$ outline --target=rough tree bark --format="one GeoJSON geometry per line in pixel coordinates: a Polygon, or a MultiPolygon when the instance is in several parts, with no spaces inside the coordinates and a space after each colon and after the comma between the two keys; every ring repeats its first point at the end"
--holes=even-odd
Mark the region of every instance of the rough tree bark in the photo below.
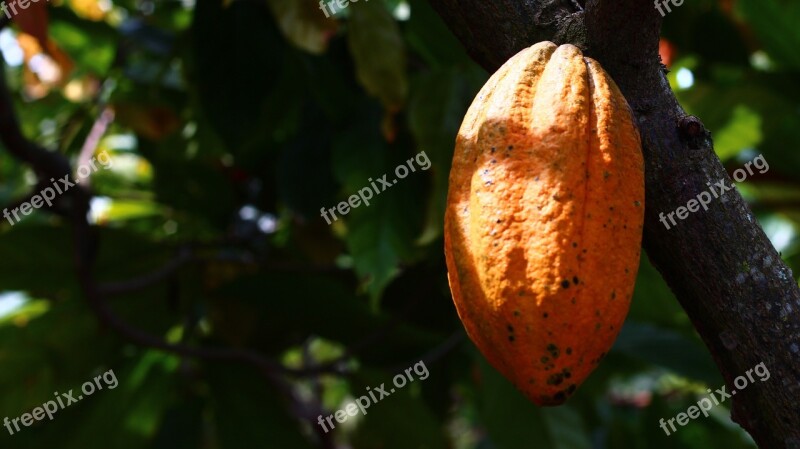
{"type": "Polygon", "coordinates": [[[659,213],[669,213],[724,180],[726,186],[734,185],[714,153],[710,135],[698,120],[687,118],[668,85],[657,51],[662,18],[649,0],[588,0],[585,12],[576,0],[431,0],[432,4],[476,62],[491,73],[517,51],[542,40],[575,44],[601,63],[618,84],[633,109],[642,136],[646,170],[646,212],[643,245],[649,257],[670,286],[712,354],[726,382],[728,392],[736,389],[732,380],[763,361],[772,376],[768,381],[752,384],[732,397],[732,418],[750,433],[761,449],[800,449],[800,294],[796,280],[757,223],[750,210],[736,190],[728,191],[705,211],[701,210],[668,229],[659,221],[659,213]]]}

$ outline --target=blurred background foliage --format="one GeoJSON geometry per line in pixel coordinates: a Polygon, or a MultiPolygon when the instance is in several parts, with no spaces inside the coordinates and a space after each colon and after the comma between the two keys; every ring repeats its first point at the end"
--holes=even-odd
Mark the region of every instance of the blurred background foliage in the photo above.
{"type": "MultiPolygon", "coordinates": [[[[41,210],[12,227],[3,219],[0,233],[0,416],[16,417],[107,370],[114,369],[120,387],[100,392],[13,436],[0,429],[1,448],[277,448],[429,449],[754,448],[748,436],[729,420],[728,403],[667,437],[657,422],[675,416],[723,382],[702,342],[660,276],[643,257],[630,316],[611,354],[566,406],[534,408],[487,364],[463,334],[449,295],[442,246],[442,219],[454,139],[464,113],[488,74],[475,65],[425,0],[376,0],[353,3],[328,18],[312,0],[50,0],[48,8],[31,8],[0,32],[5,77],[13,92],[25,135],[75,161],[97,118],[107,109],[116,115],[96,149],[112,154],[113,167],[93,174],[92,220],[100,237],[97,276],[107,282],[139,279],[179,260],[178,268],[148,286],[111,297],[112,308],[128,323],[171,341],[202,347],[250,348],[291,368],[311,368],[334,361],[347,372],[272,378],[249,366],[185,358],[128,343],[111,331],[88,309],[75,276],[68,222],[41,210]],[[431,374],[324,435],[315,423],[319,413],[329,413],[423,359],[431,374]],[[422,150],[430,157],[432,169],[415,173],[330,226],[319,215],[422,150]]],[[[714,134],[718,155],[731,171],[761,153],[771,168],[739,185],[775,246],[794,269],[798,266],[800,135],[800,3],[787,0],[694,0],[674,9],[665,19],[661,51],[673,87],[687,111],[701,117],[714,134]]],[[[10,205],[34,191],[35,175],[30,168],[0,150],[0,205],[10,205]]]]}

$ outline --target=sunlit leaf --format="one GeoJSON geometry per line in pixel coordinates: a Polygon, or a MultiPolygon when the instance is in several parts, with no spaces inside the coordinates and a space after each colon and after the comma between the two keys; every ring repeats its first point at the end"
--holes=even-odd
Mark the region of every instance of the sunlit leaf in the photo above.
{"type": "Polygon", "coordinates": [[[315,2],[294,0],[268,0],[269,4],[281,30],[288,40],[298,47],[314,54],[324,53],[331,37],[337,32],[338,22],[332,18],[327,18],[323,15],[315,2]]]}
{"type": "Polygon", "coordinates": [[[408,92],[408,84],[406,70],[406,58],[405,47],[397,24],[390,14],[379,1],[354,3],[349,6],[350,16],[348,32],[348,43],[355,65],[358,80],[370,94],[380,99],[385,108],[390,111],[395,111],[401,108],[405,102],[408,92]]]}

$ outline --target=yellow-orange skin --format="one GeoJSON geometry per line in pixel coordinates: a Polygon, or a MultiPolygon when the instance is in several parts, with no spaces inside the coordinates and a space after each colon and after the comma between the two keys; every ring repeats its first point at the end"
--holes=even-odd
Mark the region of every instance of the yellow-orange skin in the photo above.
{"type": "Polygon", "coordinates": [[[640,140],[628,104],[614,83],[596,61],[585,57],[575,46],[541,42],[515,55],[489,79],[469,108],[458,134],[449,183],[444,235],[449,280],[454,303],[469,336],[492,365],[537,405],[556,405],[565,401],[594,369],[612,345],[628,312],[639,261],[644,209],[644,174],[640,140]]]}

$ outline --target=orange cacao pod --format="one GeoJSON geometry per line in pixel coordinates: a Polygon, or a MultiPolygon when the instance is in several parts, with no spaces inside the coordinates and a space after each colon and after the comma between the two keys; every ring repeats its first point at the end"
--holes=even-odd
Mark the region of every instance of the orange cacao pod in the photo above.
{"type": "Polygon", "coordinates": [[[492,365],[537,405],[556,405],[565,401],[594,369],[613,344],[628,311],[639,262],[644,206],[644,174],[640,140],[629,106],[616,85],[595,60],[584,57],[577,47],[543,42],[519,52],[494,73],[471,104],[459,131],[450,174],[444,233],[449,283],[457,311],[469,336],[492,365]]]}

